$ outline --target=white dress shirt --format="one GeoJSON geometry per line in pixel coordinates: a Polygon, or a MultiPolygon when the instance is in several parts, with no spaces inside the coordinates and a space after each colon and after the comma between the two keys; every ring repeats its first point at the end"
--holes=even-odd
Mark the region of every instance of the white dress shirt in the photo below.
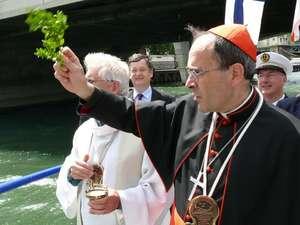
{"type": "Polygon", "coordinates": [[[150,85],[144,92],[140,93],[135,89],[133,89],[133,98],[136,103],[145,102],[151,102],[152,94],[152,89],[150,85]],[[144,95],[143,96],[141,100],[138,99],[138,95],[140,94],[144,95]]]}

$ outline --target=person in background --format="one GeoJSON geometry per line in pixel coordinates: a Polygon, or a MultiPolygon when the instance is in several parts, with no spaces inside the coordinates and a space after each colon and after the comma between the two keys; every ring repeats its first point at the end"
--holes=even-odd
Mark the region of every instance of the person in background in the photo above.
{"type": "Polygon", "coordinates": [[[77,94],[81,99],[81,106],[89,109],[89,115],[102,120],[114,127],[141,137],[147,152],[165,185],[166,189],[175,186],[175,201],[172,208],[171,225],[196,224],[242,225],[263,225],[267,224],[278,225],[299,225],[300,177],[300,121],[291,115],[264,102],[263,97],[251,84],[255,70],[256,48],[245,25],[233,24],[222,25],[203,31],[190,27],[194,38],[189,54],[187,66],[188,78],[185,85],[192,91],[192,95],[184,96],[169,104],[159,101],[137,105],[125,98],[117,97],[103,90],[96,89],[85,81],[78,58],[70,48],[66,47],[62,49],[64,65],[54,64],[54,75],[67,91],[77,94]]]}
{"type": "Polygon", "coordinates": [[[258,81],[258,87],[262,93],[265,101],[272,104],[276,106],[279,101],[288,97],[284,92],[284,86],[287,80],[288,74],[292,72],[292,66],[288,58],[280,54],[273,52],[265,52],[260,54],[256,58],[256,70],[258,81]]]}
{"type": "Polygon", "coordinates": [[[284,92],[284,86],[287,80],[287,76],[292,72],[292,65],[289,60],[289,59],[282,55],[274,52],[265,52],[257,55],[256,69],[258,81],[258,86],[262,93],[264,97],[265,101],[285,110],[292,114],[298,118],[300,118],[300,97],[291,97],[287,96],[284,92]]]}
{"type": "MultiPolygon", "coordinates": [[[[148,225],[168,225],[170,220],[169,209],[173,199],[173,195],[172,190],[166,193],[162,182],[146,153],[140,138],[113,128],[95,119],[91,118],[86,121],[76,130],[73,140],[73,147],[70,154],[65,160],[60,171],[57,183],[57,189],[56,194],[65,214],[69,218],[73,218],[77,215],[77,224],[92,225],[120,225],[124,224],[129,225],[135,224],[148,225]],[[103,184],[108,187],[108,196],[101,199],[93,200],[89,200],[86,196],[86,192],[89,187],[87,180],[94,175],[93,165],[100,165],[104,168],[103,177],[103,184]]],[[[84,60],[86,71],[85,76],[88,82],[96,88],[101,89],[120,96],[124,96],[128,95],[129,71],[127,64],[116,57],[102,53],[91,53],[86,56],[84,60]]]]}
{"type": "Polygon", "coordinates": [[[161,100],[169,103],[175,100],[174,97],[158,91],[154,88],[150,84],[154,74],[154,69],[152,65],[148,56],[140,53],[135,53],[129,57],[128,62],[130,73],[130,77],[133,87],[134,88],[130,89],[128,97],[132,99],[137,102],[148,102],[157,100],[161,100]]]}

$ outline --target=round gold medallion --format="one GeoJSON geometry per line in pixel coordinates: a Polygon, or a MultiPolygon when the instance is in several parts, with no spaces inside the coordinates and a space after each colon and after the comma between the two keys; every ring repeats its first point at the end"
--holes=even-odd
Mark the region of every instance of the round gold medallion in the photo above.
{"type": "Polygon", "coordinates": [[[191,200],[189,208],[189,213],[192,218],[193,222],[193,225],[215,225],[219,215],[219,208],[216,202],[213,198],[207,196],[199,195],[191,200]]]}

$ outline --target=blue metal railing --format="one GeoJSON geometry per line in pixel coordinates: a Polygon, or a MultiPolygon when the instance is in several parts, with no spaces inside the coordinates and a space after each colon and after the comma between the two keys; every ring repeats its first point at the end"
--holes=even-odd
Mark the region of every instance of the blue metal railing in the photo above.
{"type": "Polygon", "coordinates": [[[52,167],[33,173],[29,174],[19,178],[14,179],[1,183],[0,184],[0,194],[11,190],[16,188],[27,184],[46,177],[53,175],[59,172],[61,167],[61,165],[59,165],[57,166],[52,167]]]}

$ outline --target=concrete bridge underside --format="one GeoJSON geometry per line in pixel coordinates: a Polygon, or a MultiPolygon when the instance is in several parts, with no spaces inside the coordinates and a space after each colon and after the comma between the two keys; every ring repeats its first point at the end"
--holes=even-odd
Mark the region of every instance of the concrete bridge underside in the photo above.
{"type": "MultiPolygon", "coordinates": [[[[90,51],[105,51],[125,58],[145,44],[191,40],[189,34],[183,29],[189,23],[205,29],[223,23],[225,7],[225,0],[142,0],[94,0],[92,1],[83,1],[54,8],[52,10],[61,10],[69,16],[70,27],[65,36],[66,44],[75,50],[81,58],[90,51]]],[[[20,99],[20,95],[27,99],[38,99],[34,103],[42,100],[36,96],[43,93],[50,98],[48,92],[55,93],[54,99],[60,99],[64,92],[53,78],[51,62],[45,62],[36,58],[33,54],[35,48],[40,46],[41,34],[28,32],[28,28],[24,23],[26,16],[22,15],[0,20],[0,43],[1,47],[0,62],[0,107],[16,105],[16,101],[27,102],[20,99]],[[13,89],[15,97],[11,98],[7,95],[13,89]]],[[[293,12],[296,0],[268,0],[265,5],[261,32],[262,36],[282,32],[289,32],[292,26],[293,12]]]]}

